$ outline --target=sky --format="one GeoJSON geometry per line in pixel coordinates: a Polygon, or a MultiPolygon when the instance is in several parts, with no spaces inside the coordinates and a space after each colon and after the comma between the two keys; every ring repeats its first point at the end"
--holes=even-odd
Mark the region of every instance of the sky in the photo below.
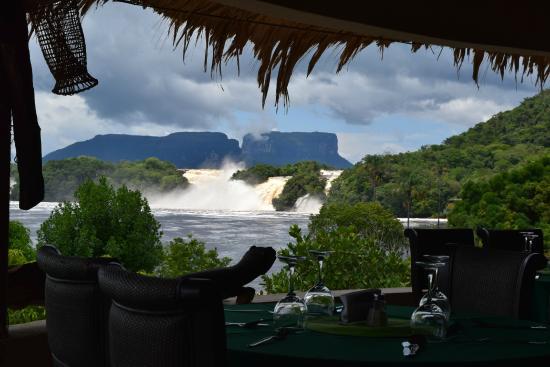
{"type": "Polygon", "coordinates": [[[43,155],[77,141],[89,139],[98,134],[114,133],[163,136],[178,131],[220,131],[241,142],[243,134],[272,131],[320,131],[337,133],[340,154],[354,163],[367,154],[395,153],[414,150],[424,145],[441,143],[445,138],[460,133],[499,112],[513,108],[525,98],[534,95],[539,91],[532,78],[525,78],[523,83],[517,82],[513,74],[506,74],[503,80],[483,63],[478,87],[471,79],[471,67],[466,60],[459,72],[454,66],[451,51],[437,47],[412,54],[408,45],[394,44],[381,55],[377,47],[370,47],[361,53],[339,74],[335,74],[337,58],[330,53],[322,58],[312,74],[306,78],[304,64],[299,65],[290,82],[290,107],[275,109],[273,93],[269,95],[264,110],[261,105],[261,94],[256,81],[257,63],[248,49],[242,57],[240,76],[233,62],[223,68],[223,77],[213,77],[203,69],[204,45],[199,41],[196,47],[189,50],[184,63],[181,49],[173,47],[166,22],[151,11],[125,4],[110,3],[88,13],[83,23],[87,46],[89,72],[100,81],[98,87],[74,96],[58,96],[51,93],[54,83],[35,38],[30,43],[36,94],[37,111],[42,129],[43,155]]]}

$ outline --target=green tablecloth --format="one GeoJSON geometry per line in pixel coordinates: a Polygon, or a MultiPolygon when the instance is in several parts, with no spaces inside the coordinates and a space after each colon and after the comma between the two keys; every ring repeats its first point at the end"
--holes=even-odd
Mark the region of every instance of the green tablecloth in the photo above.
{"type": "MultiPolygon", "coordinates": [[[[550,362],[550,330],[521,329],[536,324],[532,322],[500,318],[484,318],[483,321],[498,324],[499,328],[480,327],[474,319],[464,316],[455,318],[454,322],[458,326],[455,336],[444,342],[429,342],[419,354],[411,358],[407,358],[402,355],[401,338],[384,338],[334,335],[307,330],[298,334],[291,334],[285,340],[277,341],[254,348],[248,348],[247,344],[274,333],[272,326],[247,329],[231,326],[227,327],[227,337],[229,365],[242,367],[253,366],[263,367],[276,366],[286,367],[295,366],[329,366],[333,367],[356,366],[438,365],[507,365],[526,361],[537,362],[550,362]],[[548,342],[545,344],[530,344],[530,342],[548,342]]],[[[226,306],[226,321],[239,322],[256,320],[262,318],[272,318],[268,311],[273,309],[273,304],[252,304],[246,305],[226,306]],[[249,313],[243,310],[254,310],[249,313]]],[[[387,311],[390,316],[408,318],[413,309],[408,307],[388,306],[387,311]]]]}
{"type": "Polygon", "coordinates": [[[533,300],[531,312],[531,319],[539,322],[550,323],[550,273],[547,271],[540,273],[534,284],[533,300]]]}

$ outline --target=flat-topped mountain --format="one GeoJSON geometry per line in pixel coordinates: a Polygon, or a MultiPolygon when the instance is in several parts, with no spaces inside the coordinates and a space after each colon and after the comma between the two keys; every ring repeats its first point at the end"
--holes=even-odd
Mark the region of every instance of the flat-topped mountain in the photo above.
{"type": "Polygon", "coordinates": [[[268,164],[278,166],[295,163],[306,160],[309,161],[316,161],[337,168],[348,168],[352,166],[351,163],[339,155],[338,150],[338,140],[336,135],[331,133],[317,132],[274,132],[265,133],[258,137],[250,134],[245,135],[243,139],[242,150],[242,157],[249,167],[259,163],[268,164]]]}
{"type": "Polygon", "coordinates": [[[286,133],[274,132],[263,134],[258,139],[246,134],[243,140],[242,150],[237,140],[228,138],[226,134],[215,132],[177,132],[164,137],[127,135],[121,134],[98,135],[89,140],[78,142],[48,154],[43,158],[44,162],[51,160],[59,160],[83,156],[88,156],[111,162],[143,160],[150,157],[154,157],[174,164],[179,168],[219,168],[225,158],[238,161],[243,160],[249,165],[260,163],[276,165],[282,165],[294,163],[305,160],[312,160],[338,168],[346,168],[352,165],[338,154],[338,142],[335,134],[327,133],[286,133]]]}
{"type": "Polygon", "coordinates": [[[98,135],[89,140],[75,143],[45,155],[44,161],[86,156],[96,157],[101,160],[113,162],[125,160],[131,161],[142,160],[152,157],[171,162],[178,167],[184,168],[197,168],[201,167],[208,168],[219,167],[225,158],[238,159],[241,152],[238,141],[234,139],[229,139],[225,134],[217,132],[177,132],[164,137],[146,136],[139,136],[119,134],[98,135]]]}

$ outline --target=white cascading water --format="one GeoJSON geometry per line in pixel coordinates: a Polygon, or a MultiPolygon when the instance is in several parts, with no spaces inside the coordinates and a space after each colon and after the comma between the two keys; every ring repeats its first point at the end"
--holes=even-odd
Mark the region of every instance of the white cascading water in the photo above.
{"type": "MultiPolygon", "coordinates": [[[[299,212],[315,214],[318,213],[323,203],[319,198],[307,194],[299,198],[296,200],[294,211],[299,212]]],[[[327,180],[325,188],[325,194],[329,195],[328,194],[332,185],[332,182],[340,176],[343,171],[341,170],[320,170],[321,176],[327,180]]]]}
{"type": "MultiPolygon", "coordinates": [[[[183,174],[189,181],[190,187],[185,190],[161,194],[148,193],[147,196],[153,208],[166,208],[194,210],[259,211],[273,211],[272,200],[280,195],[286,183],[290,177],[271,177],[265,182],[255,186],[251,186],[240,180],[230,180],[233,173],[245,166],[240,163],[226,162],[221,169],[187,169],[183,174]]],[[[322,204],[319,199],[307,195],[297,200],[294,212],[314,213],[318,212],[322,204]]],[[[327,194],[333,180],[340,175],[342,171],[332,171],[322,170],[321,175],[327,179],[327,194]]]]}
{"type": "Polygon", "coordinates": [[[327,181],[325,189],[325,193],[328,194],[332,185],[333,181],[335,180],[342,174],[343,170],[321,170],[320,172],[322,177],[326,179],[327,181]]]}

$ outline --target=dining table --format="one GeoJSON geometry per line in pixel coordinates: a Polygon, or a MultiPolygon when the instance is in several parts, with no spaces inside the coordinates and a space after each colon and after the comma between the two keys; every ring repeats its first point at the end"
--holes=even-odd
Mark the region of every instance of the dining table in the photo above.
{"type": "MultiPolygon", "coordinates": [[[[356,366],[439,366],[443,365],[478,366],[517,365],[521,363],[550,363],[550,325],[542,308],[538,309],[537,320],[520,320],[508,317],[467,314],[452,314],[445,339],[417,336],[407,325],[414,308],[408,306],[386,305],[386,312],[392,325],[401,325],[392,331],[382,328],[371,328],[360,323],[342,324],[337,315],[323,318],[307,317],[304,330],[292,330],[281,337],[255,347],[249,345],[268,336],[277,335],[277,330],[273,322],[274,303],[256,303],[241,305],[225,305],[228,365],[238,367],[252,366],[256,367],[325,366],[337,367],[356,366]],[[403,342],[421,340],[419,352],[412,356],[404,355],[403,342]]],[[[535,296],[542,302],[550,293],[550,274],[539,280],[535,296]]]]}

